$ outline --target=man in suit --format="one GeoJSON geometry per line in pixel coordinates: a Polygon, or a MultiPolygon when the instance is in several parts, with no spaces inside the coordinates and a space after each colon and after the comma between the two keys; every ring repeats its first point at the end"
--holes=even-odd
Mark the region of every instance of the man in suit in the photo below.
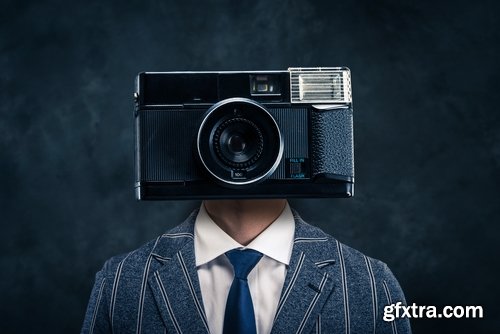
{"type": "Polygon", "coordinates": [[[406,304],[403,293],[397,281],[387,266],[339,242],[321,230],[306,223],[289,206],[285,199],[270,200],[222,200],[204,201],[199,209],[192,213],[185,222],[136,250],[124,255],[111,258],[97,274],[81,333],[332,333],[411,333],[408,318],[402,318],[389,322],[383,321],[384,307],[399,302],[406,304]]]}

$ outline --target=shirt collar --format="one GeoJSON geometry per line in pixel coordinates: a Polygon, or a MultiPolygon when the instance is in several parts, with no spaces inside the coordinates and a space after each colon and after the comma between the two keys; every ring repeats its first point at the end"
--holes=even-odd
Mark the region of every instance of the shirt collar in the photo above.
{"type": "Polygon", "coordinates": [[[203,202],[196,218],[194,229],[194,236],[196,267],[209,262],[228,251],[237,248],[243,249],[247,248],[256,250],[273,259],[287,265],[289,264],[293,243],[295,228],[295,221],[291,210],[287,202],[283,211],[277,219],[251,242],[247,246],[243,246],[233,239],[218,226],[211,218],[206,211],[203,202]]]}

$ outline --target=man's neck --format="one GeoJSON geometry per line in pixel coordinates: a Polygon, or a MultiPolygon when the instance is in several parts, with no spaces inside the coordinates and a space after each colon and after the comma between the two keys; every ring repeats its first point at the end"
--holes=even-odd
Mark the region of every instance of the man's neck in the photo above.
{"type": "Polygon", "coordinates": [[[209,215],[219,227],[236,241],[243,245],[247,245],[278,218],[281,214],[287,203],[286,199],[268,199],[264,200],[208,200],[203,202],[206,210],[209,215]]]}

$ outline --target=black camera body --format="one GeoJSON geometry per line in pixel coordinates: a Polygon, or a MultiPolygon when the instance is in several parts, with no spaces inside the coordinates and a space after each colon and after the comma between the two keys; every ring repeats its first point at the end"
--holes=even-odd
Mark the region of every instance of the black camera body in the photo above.
{"type": "Polygon", "coordinates": [[[293,198],[324,197],[352,197],[354,188],[353,117],[350,72],[348,68],[291,68],[285,71],[201,72],[144,72],[137,75],[135,98],[135,116],[136,134],[135,138],[136,198],[142,200],[193,199],[293,198]]]}

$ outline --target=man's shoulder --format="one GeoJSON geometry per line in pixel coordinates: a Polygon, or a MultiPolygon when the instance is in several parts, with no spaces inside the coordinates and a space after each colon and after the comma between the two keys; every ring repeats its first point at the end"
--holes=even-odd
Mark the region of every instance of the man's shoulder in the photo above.
{"type": "Polygon", "coordinates": [[[298,234],[294,240],[295,244],[302,243],[312,251],[309,251],[310,256],[315,263],[319,263],[331,261],[333,263],[340,264],[344,267],[349,269],[348,272],[353,273],[367,273],[367,268],[376,276],[385,276],[389,270],[386,264],[382,261],[367,255],[361,251],[339,241],[335,237],[319,228],[306,222],[294,211],[295,220],[297,225],[296,228],[298,234]]]}
{"type": "Polygon", "coordinates": [[[194,223],[193,214],[196,218],[196,210],[182,223],[169,230],[144,244],[136,249],[129,252],[114,256],[108,259],[105,263],[101,271],[105,276],[115,276],[118,274],[122,277],[142,277],[145,270],[149,270],[171,259],[176,253],[180,249],[188,242],[193,240],[193,225],[194,223]]]}

